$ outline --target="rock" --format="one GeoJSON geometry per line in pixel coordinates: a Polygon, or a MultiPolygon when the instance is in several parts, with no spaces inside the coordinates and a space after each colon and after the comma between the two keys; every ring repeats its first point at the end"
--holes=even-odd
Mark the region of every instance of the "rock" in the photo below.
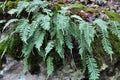
{"type": "Polygon", "coordinates": [[[107,16],[103,11],[101,12],[100,13],[99,19],[102,19],[106,21],[109,20],[108,14],[107,16]]]}

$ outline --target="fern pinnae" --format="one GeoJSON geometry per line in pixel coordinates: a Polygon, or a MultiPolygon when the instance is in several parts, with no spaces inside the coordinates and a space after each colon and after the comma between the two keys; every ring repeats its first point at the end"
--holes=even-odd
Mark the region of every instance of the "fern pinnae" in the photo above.
{"type": "Polygon", "coordinates": [[[64,51],[63,47],[64,41],[64,37],[62,31],[58,29],[56,29],[56,39],[57,37],[56,44],[57,42],[56,47],[57,48],[55,48],[60,57],[64,59],[64,51]]]}
{"type": "Polygon", "coordinates": [[[52,41],[49,41],[47,44],[46,48],[45,49],[45,58],[46,58],[49,52],[54,48],[54,43],[56,42],[52,41]]]}
{"type": "Polygon", "coordinates": [[[29,56],[34,46],[34,42],[32,38],[30,41],[30,38],[28,44],[25,44],[24,42],[22,49],[22,54],[25,58],[25,56],[29,56]]]}
{"type": "Polygon", "coordinates": [[[47,78],[46,78],[47,80],[50,76],[50,74],[51,76],[54,70],[53,59],[54,58],[49,56],[47,59],[47,63],[46,61],[47,65],[47,78]]]}
{"type": "Polygon", "coordinates": [[[30,21],[26,19],[21,19],[20,21],[19,19],[18,27],[17,25],[16,32],[19,32],[21,37],[21,40],[27,44],[27,41],[30,37],[30,35],[29,35],[31,31],[30,24],[28,22],[30,21]]]}
{"type": "Polygon", "coordinates": [[[29,5],[29,2],[21,1],[19,3],[18,1],[17,12],[17,16],[21,15],[20,14],[23,10],[24,9],[29,5]]]}
{"type": "Polygon", "coordinates": [[[0,24],[3,23],[7,22],[5,21],[7,20],[0,20],[0,24]]]}
{"type": "Polygon", "coordinates": [[[83,34],[87,44],[88,44],[89,48],[91,45],[91,43],[94,39],[95,30],[94,29],[91,25],[92,24],[90,24],[86,22],[82,22],[84,23],[80,23],[79,28],[81,32],[81,34],[83,34]]]}
{"type": "Polygon", "coordinates": [[[69,48],[71,53],[72,53],[73,45],[72,40],[72,36],[70,34],[66,34],[65,39],[65,43],[68,48],[69,48]]]}
{"type": "Polygon", "coordinates": [[[99,75],[100,77],[98,67],[96,61],[93,57],[88,56],[86,62],[87,60],[86,64],[87,62],[88,71],[90,75],[90,79],[89,77],[90,80],[95,80],[99,79],[99,75]]]}
{"type": "Polygon", "coordinates": [[[98,25],[102,33],[102,41],[103,49],[110,55],[111,61],[112,59],[113,51],[112,50],[110,42],[108,39],[109,38],[107,29],[108,27],[107,26],[107,22],[104,21],[100,19],[98,19],[93,22],[98,25]]]}
{"type": "Polygon", "coordinates": [[[66,30],[69,26],[69,21],[71,19],[67,16],[59,13],[54,17],[53,22],[57,28],[58,29],[62,30],[62,31],[64,35],[65,28],[66,30]]]}
{"type": "Polygon", "coordinates": [[[56,52],[57,52],[62,59],[64,59],[64,53],[63,44],[62,46],[58,40],[56,40],[57,43],[55,47],[56,52]]]}
{"type": "Polygon", "coordinates": [[[50,29],[50,20],[51,20],[49,16],[47,15],[46,15],[42,18],[41,25],[43,28],[43,29],[48,30],[50,29]]]}
{"type": "Polygon", "coordinates": [[[28,57],[30,56],[25,56],[25,58],[23,60],[23,73],[25,74],[27,72],[28,68],[28,57]]]}
{"type": "Polygon", "coordinates": [[[120,26],[120,23],[114,21],[110,21],[109,24],[111,27],[110,28],[112,33],[116,35],[116,37],[117,35],[120,40],[120,31],[118,27],[120,26]]]}
{"type": "Polygon", "coordinates": [[[2,31],[3,31],[7,28],[11,26],[8,26],[14,22],[17,22],[19,20],[17,19],[11,19],[4,25],[6,26],[4,26],[2,31]]]}
{"type": "Polygon", "coordinates": [[[40,49],[43,43],[46,32],[44,31],[40,31],[42,30],[37,29],[37,31],[36,31],[34,36],[36,36],[34,38],[35,42],[35,46],[40,52],[40,49]]]}

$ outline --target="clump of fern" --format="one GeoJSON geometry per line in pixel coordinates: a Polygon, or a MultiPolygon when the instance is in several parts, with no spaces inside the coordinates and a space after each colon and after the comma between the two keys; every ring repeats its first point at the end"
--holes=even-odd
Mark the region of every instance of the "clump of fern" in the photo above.
{"type": "MultiPolygon", "coordinates": [[[[52,53],[52,51],[59,55],[60,58],[64,60],[65,58],[65,47],[67,47],[70,51],[71,53],[75,53],[72,51],[73,47],[72,38],[74,38],[77,40],[79,47],[79,53],[81,57],[80,57],[83,63],[82,62],[85,71],[86,67],[88,68],[88,72],[90,75],[89,79],[92,80],[96,80],[99,78],[100,74],[99,75],[99,70],[95,57],[93,53],[92,43],[94,42],[95,36],[95,35],[99,35],[97,36],[102,39],[101,42],[105,51],[105,52],[109,54],[112,61],[112,56],[114,52],[112,50],[111,43],[110,45],[109,37],[108,33],[109,33],[108,29],[110,29],[111,30],[113,34],[117,35],[120,40],[120,31],[118,28],[120,25],[119,23],[117,24],[113,21],[106,22],[100,19],[97,19],[92,23],[87,22],[83,20],[80,16],[74,15],[66,15],[67,9],[66,7],[61,8],[61,10],[58,10],[57,13],[49,9],[48,7],[50,3],[49,3],[46,1],[36,0],[28,2],[20,1],[16,9],[12,9],[9,11],[7,12],[11,15],[16,15],[16,19],[12,19],[7,22],[4,27],[3,30],[10,27],[9,25],[15,23],[17,24],[15,25],[17,26],[11,27],[15,29],[7,36],[12,37],[12,35],[19,34],[19,36],[22,42],[22,56],[24,57],[23,62],[24,60],[24,70],[23,68],[24,73],[27,71],[28,67],[28,59],[34,50],[35,48],[37,53],[34,54],[39,54],[43,59],[43,61],[45,61],[47,65],[47,70],[48,76],[47,78],[53,73],[54,69],[54,63],[53,65],[54,56],[52,53]],[[27,18],[23,18],[21,14],[24,10],[28,14],[27,18]],[[98,31],[101,34],[97,34],[98,31]]],[[[5,54],[5,52],[7,48],[5,48],[4,52],[5,54]]],[[[9,38],[8,38],[5,40],[9,40],[9,38]]],[[[8,44],[5,45],[8,46],[8,44]]]]}

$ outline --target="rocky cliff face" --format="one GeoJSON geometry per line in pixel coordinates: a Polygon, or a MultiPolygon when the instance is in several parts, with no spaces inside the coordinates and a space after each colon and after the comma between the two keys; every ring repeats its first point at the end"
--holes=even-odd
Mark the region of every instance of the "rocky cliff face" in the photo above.
{"type": "MultiPolygon", "coordinates": [[[[42,61],[39,65],[40,67],[40,72],[37,74],[32,74],[28,71],[24,76],[23,71],[23,66],[22,61],[18,61],[14,60],[11,56],[7,56],[7,59],[6,64],[3,64],[3,68],[4,67],[0,72],[0,80],[45,80],[47,75],[45,65],[42,61]]],[[[81,71],[79,68],[79,70],[75,70],[69,65],[65,65],[65,66],[59,69],[55,72],[54,73],[52,76],[50,76],[49,80],[88,80],[88,78],[87,78],[88,76],[84,76],[81,71]]],[[[113,64],[109,66],[108,66],[103,70],[101,70],[101,75],[99,80],[120,80],[120,63],[119,65],[120,60],[120,59],[118,60],[113,64]]],[[[104,67],[105,67],[105,65],[101,66],[104,67]]]]}

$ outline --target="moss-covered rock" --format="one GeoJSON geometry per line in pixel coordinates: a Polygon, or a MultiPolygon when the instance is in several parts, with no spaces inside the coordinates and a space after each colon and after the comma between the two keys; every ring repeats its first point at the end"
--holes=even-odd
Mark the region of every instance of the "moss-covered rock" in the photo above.
{"type": "Polygon", "coordinates": [[[110,20],[116,21],[120,22],[120,14],[115,13],[117,12],[111,11],[107,11],[106,9],[105,13],[109,16],[110,20]]]}

